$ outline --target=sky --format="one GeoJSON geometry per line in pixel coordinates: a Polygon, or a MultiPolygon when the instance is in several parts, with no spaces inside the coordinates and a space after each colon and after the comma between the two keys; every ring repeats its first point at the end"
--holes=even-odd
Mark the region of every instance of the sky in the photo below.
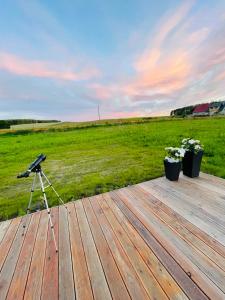
{"type": "Polygon", "coordinates": [[[111,1],[101,0],[44,0],[40,1],[26,0],[0,0],[0,119],[21,118],[56,119],[64,121],[84,121],[97,119],[99,105],[101,119],[113,118],[168,115],[172,109],[192,104],[225,99],[225,0],[219,0],[157,0],[115,0],[111,1]]]}

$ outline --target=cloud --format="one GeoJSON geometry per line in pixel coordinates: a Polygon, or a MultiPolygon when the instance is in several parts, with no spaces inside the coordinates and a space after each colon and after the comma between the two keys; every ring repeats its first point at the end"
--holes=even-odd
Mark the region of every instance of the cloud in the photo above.
{"type": "Polygon", "coordinates": [[[122,111],[106,112],[104,112],[103,116],[102,114],[103,119],[110,119],[127,118],[133,118],[137,117],[144,114],[143,113],[142,111],[132,111],[134,112],[130,111],[127,112],[123,110],[122,111]]]}
{"type": "Polygon", "coordinates": [[[154,37],[144,51],[138,58],[135,63],[135,67],[137,71],[144,71],[150,68],[154,67],[159,60],[161,56],[161,47],[165,42],[167,38],[170,34],[183,20],[187,15],[193,5],[194,1],[188,1],[183,4],[169,16],[168,12],[160,21],[158,26],[156,26],[154,37]]]}
{"type": "Polygon", "coordinates": [[[113,95],[113,90],[112,86],[102,84],[98,83],[91,83],[86,86],[89,91],[90,96],[91,96],[99,100],[109,100],[113,95]]]}
{"type": "Polygon", "coordinates": [[[163,102],[164,102],[164,100],[170,99],[173,97],[169,94],[157,93],[150,95],[141,94],[135,95],[132,97],[132,101],[137,102],[141,101],[142,102],[148,102],[154,100],[159,100],[163,102]]]}
{"type": "Polygon", "coordinates": [[[60,65],[60,63],[56,62],[52,62],[37,60],[28,60],[9,53],[0,52],[0,69],[17,75],[37,77],[48,78],[63,80],[75,81],[86,80],[96,77],[100,75],[100,71],[96,68],[92,67],[86,67],[85,69],[75,72],[67,66],[60,65]]]}
{"type": "Polygon", "coordinates": [[[168,113],[171,108],[196,103],[203,101],[210,101],[214,97],[220,97],[225,94],[224,85],[225,51],[225,41],[221,38],[225,33],[225,21],[218,17],[217,21],[211,21],[207,14],[218,14],[218,11],[204,11],[205,22],[201,23],[197,22],[203,12],[196,14],[190,12],[195,2],[191,1],[183,4],[179,7],[170,16],[168,13],[161,19],[156,27],[148,45],[135,58],[133,65],[135,71],[133,79],[126,83],[123,88],[125,94],[129,96],[132,102],[145,103],[152,103],[154,109],[164,110],[165,106],[164,100],[168,100],[167,105],[168,113]],[[159,100],[157,105],[155,105],[155,100],[159,100]]]}
{"type": "Polygon", "coordinates": [[[224,97],[225,93],[225,38],[225,20],[223,10],[220,6],[189,0],[191,1],[183,1],[181,5],[168,11],[153,25],[150,20],[145,21],[149,29],[143,28],[143,22],[131,32],[130,38],[121,31],[121,39],[112,52],[99,48],[99,53],[94,53],[90,48],[86,47],[90,57],[85,57],[85,51],[81,51],[75,41],[72,47],[71,34],[56,17],[49,12],[46,6],[33,4],[27,7],[26,2],[22,1],[26,15],[31,11],[30,19],[36,20],[35,37],[45,45],[44,51],[29,52],[29,57],[43,57],[47,59],[31,59],[26,55],[16,55],[7,50],[0,52],[0,100],[12,101],[17,98],[19,107],[20,103],[31,111],[33,106],[39,112],[46,102],[45,111],[47,106],[55,105],[54,115],[58,118],[61,112],[64,119],[86,119],[96,119],[97,113],[97,107],[99,103],[103,117],[114,117],[165,114],[174,108],[224,97]],[[39,108],[30,102],[27,104],[30,99],[41,104],[39,108]],[[10,77],[5,85],[1,76],[10,77]],[[38,26],[40,22],[42,26],[38,26]]]}

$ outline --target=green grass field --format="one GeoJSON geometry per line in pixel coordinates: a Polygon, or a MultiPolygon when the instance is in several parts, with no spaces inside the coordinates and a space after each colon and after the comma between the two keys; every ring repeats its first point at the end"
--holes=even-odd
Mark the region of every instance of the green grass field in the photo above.
{"type": "Polygon", "coordinates": [[[49,126],[54,126],[59,124],[61,123],[52,122],[48,122],[50,123],[35,123],[25,124],[11,125],[10,128],[12,130],[21,130],[32,129],[41,128],[45,128],[49,126]]]}
{"type": "MultiPolygon", "coordinates": [[[[163,168],[164,148],[168,146],[179,146],[181,139],[185,137],[192,137],[201,140],[205,147],[205,152],[202,165],[202,171],[225,178],[225,118],[179,119],[159,119],[134,119],[117,122],[104,121],[100,124],[87,123],[87,128],[73,123],[54,125],[54,132],[51,126],[43,131],[38,132],[30,130],[22,131],[3,131],[0,135],[0,216],[1,220],[24,214],[29,198],[29,192],[32,178],[17,179],[16,175],[25,170],[38,154],[43,153],[47,155],[47,160],[41,165],[62,197],[66,201],[96,194],[162,176],[164,172],[163,168]]],[[[49,190],[49,201],[51,205],[57,204],[57,200],[49,190]]]]}

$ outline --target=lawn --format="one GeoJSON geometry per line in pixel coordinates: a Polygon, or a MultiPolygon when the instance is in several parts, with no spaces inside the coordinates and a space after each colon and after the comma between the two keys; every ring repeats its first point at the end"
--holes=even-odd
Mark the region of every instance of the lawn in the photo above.
{"type": "MultiPolygon", "coordinates": [[[[99,126],[91,126],[88,122],[88,127],[82,126],[82,129],[77,128],[70,123],[68,127],[64,124],[61,129],[59,125],[54,131],[48,130],[37,132],[31,130],[0,134],[0,183],[0,220],[23,214],[27,206],[32,178],[17,179],[16,175],[25,170],[38,154],[43,153],[47,155],[47,160],[41,165],[62,197],[66,201],[96,194],[144,181],[163,175],[163,160],[166,146],[178,146],[183,137],[192,137],[201,140],[205,147],[205,151],[202,166],[202,171],[225,178],[225,118],[204,118],[202,119],[150,119],[146,122],[133,121],[129,125],[129,121],[119,122],[112,125],[103,123],[99,126]]],[[[57,204],[57,200],[49,190],[49,201],[51,205],[57,204]]]]}
{"type": "Polygon", "coordinates": [[[50,122],[48,123],[33,123],[25,124],[11,125],[10,128],[12,130],[21,130],[40,128],[44,128],[50,126],[55,126],[56,124],[58,125],[59,123],[54,122],[50,122]]]}

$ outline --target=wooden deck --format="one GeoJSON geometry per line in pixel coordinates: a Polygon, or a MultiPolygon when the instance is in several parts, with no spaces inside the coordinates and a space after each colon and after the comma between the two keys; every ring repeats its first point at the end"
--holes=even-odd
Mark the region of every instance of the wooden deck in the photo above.
{"type": "Polygon", "coordinates": [[[52,300],[59,299],[122,299],[161,299],[225,299],[225,180],[201,173],[200,178],[192,179],[181,176],[179,182],[169,182],[164,177],[104,194],[69,203],[66,210],[63,206],[51,208],[59,250],[58,255],[55,251],[54,245],[46,211],[35,213],[29,216],[26,232],[22,236],[24,219],[18,218],[0,223],[0,299],[47,299],[52,300]]]}

